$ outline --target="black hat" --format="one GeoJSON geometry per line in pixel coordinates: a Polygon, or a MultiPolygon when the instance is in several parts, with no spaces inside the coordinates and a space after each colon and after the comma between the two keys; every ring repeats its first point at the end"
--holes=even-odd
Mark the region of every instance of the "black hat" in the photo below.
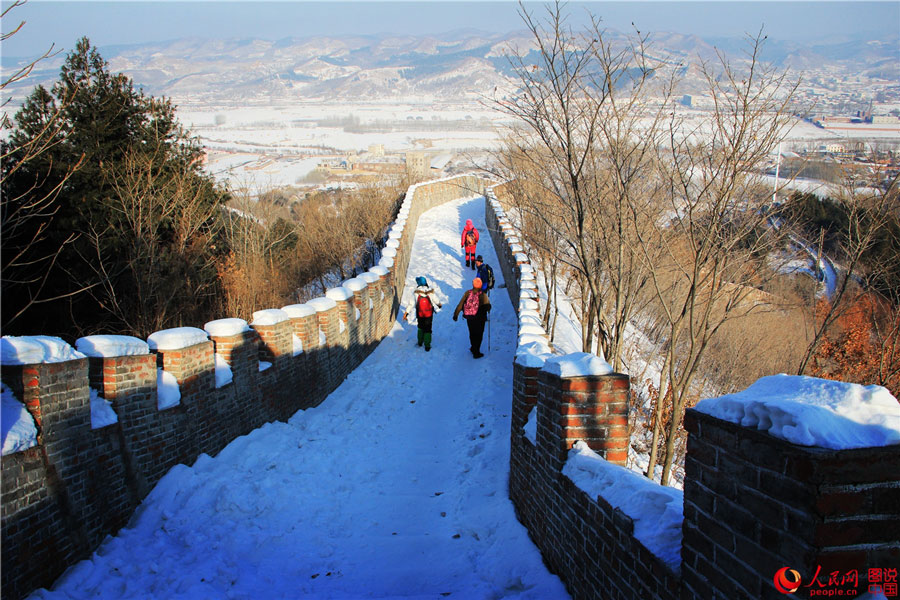
{"type": "Polygon", "coordinates": [[[476,262],[483,262],[483,256],[481,255],[477,255],[475,259],[476,262]]]}

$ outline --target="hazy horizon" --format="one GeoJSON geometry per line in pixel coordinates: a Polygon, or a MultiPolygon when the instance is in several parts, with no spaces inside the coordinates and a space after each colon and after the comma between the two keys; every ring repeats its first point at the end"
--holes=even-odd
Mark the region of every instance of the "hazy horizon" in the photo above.
{"type": "MultiPolygon", "coordinates": [[[[66,52],[84,35],[97,47],[150,43],[192,37],[212,39],[253,38],[276,40],[292,37],[394,34],[437,35],[463,29],[502,33],[524,29],[516,1],[422,2],[310,2],[291,0],[268,2],[230,1],[174,1],[152,2],[122,0],[114,2],[30,0],[27,4],[13,9],[1,25],[5,35],[25,20],[24,28],[0,45],[0,53],[7,57],[36,57],[55,44],[55,50],[66,52]]],[[[762,26],[771,39],[803,43],[832,40],[843,36],[880,38],[896,36],[900,27],[900,2],[776,2],[772,1],[734,2],[621,1],[617,2],[572,2],[567,5],[570,22],[577,28],[589,12],[601,18],[606,28],[628,30],[634,25],[643,32],[667,31],[711,37],[730,37],[757,33],[762,26]]],[[[528,11],[540,12],[545,4],[531,1],[525,5],[528,11]]],[[[2,1],[4,11],[12,2],[2,1]]]]}

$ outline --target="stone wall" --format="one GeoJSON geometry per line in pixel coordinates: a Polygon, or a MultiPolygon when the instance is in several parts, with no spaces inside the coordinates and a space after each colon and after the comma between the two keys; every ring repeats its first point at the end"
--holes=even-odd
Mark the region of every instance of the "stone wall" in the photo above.
{"type": "MultiPolygon", "coordinates": [[[[876,576],[893,577],[893,587],[883,587],[888,598],[897,596],[897,571],[900,566],[900,445],[837,451],[799,446],[689,409],[684,423],[689,434],[684,485],[681,560],[675,565],[665,563],[634,536],[634,520],[600,496],[591,497],[562,472],[574,440],[582,439],[609,462],[623,464],[628,441],[622,438],[627,415],[628,376],[616,374],[588,377],[561,377],[547,372],[544,355],[524,352],[524,342],[535,337],[520,334],[513,380],[509,490],[517,515],[540,550],[548,567],[562,579],[573,598],[691,600],[773,599],[786,597],[774,586],[775,573],[786,567],[801,575],[801,585],[790,597],[853,597],[866,592],[876,576]],[[525,432],[530,417],[536,421],[533,439],[525,432]]],[[[521,323],[528,298],[528,260],[502,203],[491,190],[486,203],[486,217],[513,305],[519,307],[521,323]]]]}
{"type": "Polygon", "coordinates": [[[133,356],[86,358],[58,363],[2,365],[2,379],[31,413],[38,428],[38,446],[2,457],[2,597],[19,599],[38,587],[48,587],[67,567],[88,556],[108,534],[115,534],[162,476],[176,464],[191,464],[203,453],[214,455],[234,439],[270,421],[287,419],[297,411],[320,404],[391,330],[398,310],[418,218],[424,211],[446,202],[483,193],[484,182],[476,176],[463,176],[410,187],[379,266],[297,310],[285,306],[285,319],[274,324],[254,325],[250,331],[218,337],[191,346],[133,356]],[[158,409],[157,367],[175,376],[179,384],[180,404],[163,410],[158,409]],[[99,429],[91,429],[90,388],[111,403],[119,422],[99,429]],[[215,373],[216,354],[231,367],[232,382],[216,388],[215,373]],[[302,352],[294,354],[294,335],[302,342],[302,352]],[[260,371],[261,360],[272,365],[260,371]]]}

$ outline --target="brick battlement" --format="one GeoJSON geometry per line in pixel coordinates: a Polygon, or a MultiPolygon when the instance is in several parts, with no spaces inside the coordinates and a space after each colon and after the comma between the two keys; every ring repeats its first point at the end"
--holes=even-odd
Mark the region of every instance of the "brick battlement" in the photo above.
{"type": "Polygon", "coordinates": [[[188,347],[133,356],[84,358],[67,362],[2,366],[2,379],[33,416],[38,428],[38,446],[2,457],[2,597],[19,599],[39,587],[48,587],[68,567],[89,555],[101,541],[126,523],[140,502],[164,474],[177,464],[191,464],[203,453],[214,455],[235,438],[273,420],[286,420],[298,410],[319,405],[390,331],[398,311],[418,219],[422,213],[445,202],[481,194],[486,182],[477,176],[462,176],[411,186],[390,234],[392,252],[387,252],[380,265],[356,279],[351,291],[330,306],[294,311],[296,316],[234,335],[216,336],[188,347]],[[182,399],[178,405],[160,411],[157,396],[157,366],[176,377],[182,399]],[[111,403],[119,422],[99,429],[91,429],[90,392],[92,388],[111,403]],[[216,387],[215,359],[217,355],[231,367],[232,383],[216,387]],[[302,351],[294,353],[294,335],[299,339],[302,351]],[[260,361],[273,364],[260,372],[260,361]]]}
{"type": "Polygon", "coordinates": [[[520,308],[520,336],[513,380],[509,492],[518,517],[541,552],[548,567],[562,579],[573,598],[607,600],[657,599],[662,600],[715,600],[835,597],[851,598],[868,591],[868,573],[894,573],[893,597],[897,596],[896,577],[900,557],[900,445],[839,451],[804,447],[688,409],[685,426],[689,434],[682,511],[680,560],[663,560],[635,537],[633,519],[601,497],[584,492],[563,472],[575,441],[584,441],[608,463],[624,465],[627,451],[628,376],[614,373],[588,377],[560,377],[543,368],[550,351],[544,352],[535,302],[533,272],[499,201],[490,190],[485,215],[513,305],[520,308]],[[801,575],[801,587],[788,596],[775,589],[774,575],[785,566],[801,575]],[[834,573],[835,581],[847,580],[845,585],[828,584],[834,573]],[[526,432],[529,421],[535,424],[532,435],[526,432]]]}

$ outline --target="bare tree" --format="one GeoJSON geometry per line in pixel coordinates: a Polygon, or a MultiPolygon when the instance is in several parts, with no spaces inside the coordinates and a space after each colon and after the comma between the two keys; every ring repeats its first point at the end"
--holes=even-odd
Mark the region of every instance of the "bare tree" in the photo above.
{"type": "MultiPolygon", "coordinates": [[[[218,225],[218,205],[210,201],[204,179],[193,177],[193,167],[185,162],[160,161],[160,156],[133,148],[115,169],[107,172],[111,193],[104,201],[114,218],[102,228],[93,225],[87,233],[91,255],[81,257],[93,269],[98,283],[88,291],[111,319],[110,328],[127,330],[142,337],[166,327],[195,322],[208,316],[202,309],[209,306],[218,291],[214,252],[218,225]],[[120,241],[111,247],[108,240],[113,237],[120,241]]],[[[161,145],[158,154],[165,153],[161,145]]]]}
{"type": "Polygon", "coordinates": [[[638,306],[638,298],[647,280],[631,242],[627,206],[653,194],[654,140],[659,137],[666,100],[672,94],[673,71],[648,56],[646,37],[637,32],[624,46],[609,42],[597,19],[592,19],[591,30],[579,35],[569,28],[559,3],[549,8],[545,21],[538,21],[522,7],[521,14],[538,48],[539,64],[527,64],[522,56],[512,58],[522,91],[513,99],[496,101],[496,107],[517,119],[521,126],[513,129],[507,139],[507,154],[517,159],[508,163],[510,178],[530,178],[538,193],[522,199],[521,212],[543,222],[543,229],[553,233],[531,243],[554,255],[575,274],[582,285],[583,323],[583,351],[593,352],[595,330],[600,351],[618,369],[622,368],[621,346],[626,325],[638,306]],[[661,99],[653,102],[648,99],[651,86],[661,99]]]}
{"type": "Polygon", "coordinates": [[[714,107],[707,122],[689,129],[674,114],[670,121],[668,143],[659,147],[658,165],[665,190],[663,206],[646,205],[635,210],[635,235],[648,270],[658,313],[667,334],[659,383],[648,476],[652,475],[658,461],[659,438],[664,434],[662,484],[669,482],[684,411],[698,392],[696,385],[703,356],[724,323],[759,308],[758,292],[776,272],[771,263],[774,252],[782,246],[783,229],[771,227],[763,207],[770,194],[756,184],[754,174],[792,125],[791,103],[798,83],[759,60],[764,40],[761,34],[750,40],[745,62],[737,68],[720,53],[718,65],[703,64],[702,71],[714,107]],[[668,419],[661,413],[671,411],[668,419]]]}
{"type": "MultiPolygon", "coordinates": [[[[67,165],[62,176],[55,175],[55,183],[51,186],[44,185],[58,166],[41,159],[55,146],[64,140],[66,133],[62,116],[66,103],[59,104],[42,88],[38,89],[44,93],[34,97],[30,136],[8,142],[4,141],[0,150],[0,190],[0,223],[2,247],[2,285],[8,296],[15,296],[15,302],[5,301],[3,320],[4,326],[15,322],[33,305],[59,300],[62,296],[44,293],[53,267],[65,247],[77,238],[78,233],[72,231],[60,243],[48,244],[48,234],[53,218],[59,210],[56,200],[68,179],[81,166],[83,155],[75,164],[67,165]],[[16,186],[14,191],[10,183],[17,177],[27,180],[26,184],[16,186]]],[[[20,67],[0,83],[0,91],[28,77],[37,64],[57,54],[52,46],[39,57],[20,67]]],[[[0,129],[4,134],[14,126],[4,111],[0,119],[0,129]]],[[[17,0],[3,9],[2,18],[8,19],[12,10],[25,4],[23,0],[17,0]]],[[[4,41],[22,32],[24,21],[0,39],[4,41]]],[[[85,286],[73,293],[85,292],[85,286]]]]}

